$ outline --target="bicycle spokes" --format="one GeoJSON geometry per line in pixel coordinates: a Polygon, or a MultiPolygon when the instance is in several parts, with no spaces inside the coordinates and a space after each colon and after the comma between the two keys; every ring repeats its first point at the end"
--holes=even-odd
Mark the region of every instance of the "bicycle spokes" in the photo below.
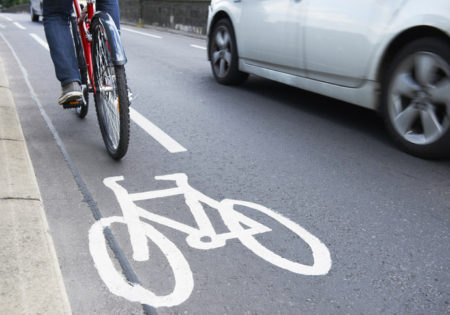
{"type": "Polygon", "coordinates": [[[96,85],[101,98],[100,103],[100,110],[102,111],[103,117],[106,120],[104,125],[108,129],[107,134],[114,150],[118,147],[120,139],[120,123],[119,100],[116,87],[116,78],[114,66],[112,65],[109,50],[106,44],[104,32],[100,31],[96,33],[97,38],[95,42],[96,46],[95,48],[96,52],[95,56],[96,60],[96,64],[97,80],[96,85]]]}

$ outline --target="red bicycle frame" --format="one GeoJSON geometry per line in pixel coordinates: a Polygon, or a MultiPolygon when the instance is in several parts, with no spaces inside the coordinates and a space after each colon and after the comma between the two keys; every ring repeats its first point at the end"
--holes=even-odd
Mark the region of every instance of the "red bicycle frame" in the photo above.
{"type": "Polygon", "coordinates": [[[73,0],[73,3],[76,15],[78,28],[83,48],[84,55],[86,63],[90,84],[90,88],[92,88],[95,94],[95,88],[93,72],[93,66],[91,52],[91,45],[92,37],[89,31],[90,27],[90,23],[95,12],[94,5],[94,0],[87,0],[87,5],[82,11],[78,0],[73,0]]]}

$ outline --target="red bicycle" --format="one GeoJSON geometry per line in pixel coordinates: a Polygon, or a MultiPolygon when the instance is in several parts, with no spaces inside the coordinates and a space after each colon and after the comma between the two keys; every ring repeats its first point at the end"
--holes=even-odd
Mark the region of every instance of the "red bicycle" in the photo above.
{"type": "Polygon", "coordinates": [[[75,16],[72,16],[71,23],[72,33],[82,81],[83,97],[82,101],[72,105],[80,118],[84,118],[88,113],[89,93],[93,93],[99,125],[104,143],[108,152],[113,159],[120,160],[126,153],[128,149],[130,121],[129,109],[130,103],[130,94],[127,85],[125,70],[124,66],[127,61],[117,28],[112,18],[107,12],[95,11],[95,0],[87,0],[85,6],[81,7],[78,0],[73,0],[75,16]]]}

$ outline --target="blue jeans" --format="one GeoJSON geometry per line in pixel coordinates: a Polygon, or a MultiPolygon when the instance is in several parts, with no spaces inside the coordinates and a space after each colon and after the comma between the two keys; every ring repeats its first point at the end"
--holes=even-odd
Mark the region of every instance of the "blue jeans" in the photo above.
{"type": "MultiPolygon", "coordinates": [[[[81,84],[81,78],[78,68],[78,64],[70,28],[70,18],[73,11],[73,0],[43,0],[43,16],[44,28],[52,60],[55,68],[56,76],[63,86],[71,82],[77,81],[81,84]]],[[[120,29],[120,14],[118,0],[96,0],[96,10],[109,13],[113,19],[118,29],[120,29]]]]}

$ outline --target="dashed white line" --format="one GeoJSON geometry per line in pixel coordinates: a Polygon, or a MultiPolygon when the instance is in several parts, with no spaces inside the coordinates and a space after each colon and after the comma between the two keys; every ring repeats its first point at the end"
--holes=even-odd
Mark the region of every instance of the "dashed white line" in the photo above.
{"type": "Polygon", "coordinates": [[[4,18],[9,21],[13,21],[13,19],[10,19],[12,18],[5,16],[1,16],[4,18]]]}
{"type": "Polygon", "coordinates": [[[203,49],[201,50],[206,50],[206,47],[193,44],[189,45],[194,48],[203,49]]]}
{"type": "Polygon", "coordinates": [[[25,30],[27,29],[19,23],[18,22],[14,22],[13,24],[20,29],[25,30]]]}
{"type": "Polygon", "coordinates": [[[132,108],[130,108],[130,116],[133,121],[139,126],[143,129],[152,137],[168,150],[171,153],[175,153],[186,152],[187,150],[181,145],[163,131],[158,127],[151,122],[142,115],[132,108]]]}
{"type": "Polygon", "coordinates": [[[164,37],[156,35],[154,35],[149,33],[138,31],[131,29],[122,27],[121,30],[123,30],[134,33],[142,35],[149,37],[160,39],[164,37]]]}
{"type": "Polygon", "coordinates": [[[33,33],[28,34],[34,39],[42,46],[46,49],[49,50],[49,46],[48,46],[47,42],[42,39],[37,35],[33,33]]]}
{"type": "Polygon", "coordinates": [[[0,23],[0,27],[1,29],[5,29],[7,27],[5,25],[1,24],[0,23]]]}

